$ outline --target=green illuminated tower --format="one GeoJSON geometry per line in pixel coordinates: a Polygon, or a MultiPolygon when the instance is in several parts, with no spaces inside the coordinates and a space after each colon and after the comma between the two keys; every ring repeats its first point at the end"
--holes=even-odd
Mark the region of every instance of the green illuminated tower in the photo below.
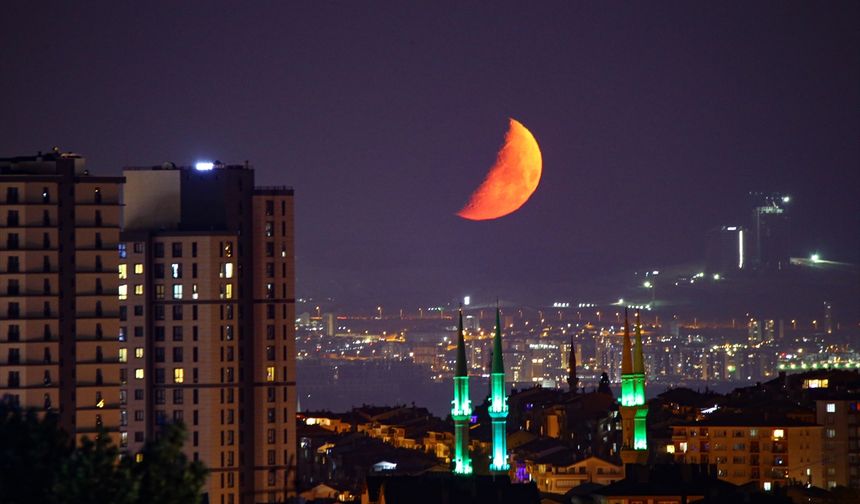
{"type": "Polygon", "coordinates": [[[645,379],[644,360],[641,336],[641,323],[638,309],[636,314],[635,335],[635,346],[631,349],[630,335],[627,310],[625,308],[625,319],[624,342],[622,361],[622,386],[621,409],[623,442],[621,456],[624,463],[634,463],[643,464],[647,462],[648,453],[647,448],[646,420],[648,409],[645,399],[645,379]]]}
{"type": "Polygon", "coordinates": [[[505,385],[505,376],[502,351],[500,310],[497,305],[496,326],[493,348],[493,356],[491,372],[491,394],[489,412],[492,422],[492,457],[489,469],[494,472],[507,472],[509,468],[507,460],[506,435],[506,419],[508,415],[508,409],[505,385]]]}
{"type": "Polygon", "coordinates": [[[462,307],[459,311],[457,345],[457,357],[454,378],[454,396],[451,414],[455,425],[454,466],[453,473],[459,475],[468,475],[472,473],[472,465],[469,453],[469,423],[472,411],[469,396],[469,383],[464,334],[462,307]]]}

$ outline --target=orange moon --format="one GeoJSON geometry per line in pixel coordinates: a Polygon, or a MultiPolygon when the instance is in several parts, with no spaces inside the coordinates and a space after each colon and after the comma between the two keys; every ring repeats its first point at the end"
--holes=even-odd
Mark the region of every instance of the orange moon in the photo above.
{"type": "Polygon", "coordinates": [[[487,220],[496,219],[512,213],[525,204],[538,186],[542,171],[542,155],[533,134],[519,122],[511,118],[504,144],[498,152],[496,162],[490,169],[482,184],[473,192],[468,202],[456,215],[469,220],[487,220]]]}

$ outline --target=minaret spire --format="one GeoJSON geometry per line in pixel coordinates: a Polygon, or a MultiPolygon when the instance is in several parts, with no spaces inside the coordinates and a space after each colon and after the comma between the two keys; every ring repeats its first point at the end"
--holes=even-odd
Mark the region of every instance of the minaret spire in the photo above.
{"type": "Polygon", "coordinates": [[[647,419],[648,407],[645,401],[645,375],[642,343],[640,314],[638,308],[635,317],[635,347],[631,347],[627,309],[625,309],[625,327],[624,344],[622,360],[622,392],[620,413],[622,417],[622,431],[623,439],[621,455],[622,459],[625,463],[635,463],[642,464],[646,463],[648,458],[647,443],[647,419]]]}
{"type": "Polygon", "coordinates": [[[460,306],[459,313],[457,344],[457,353],[454,376],[454,395],[451,413],[455,426],[454,467],[453,472],[458,475],[468,475],[472,473],[472,466],[469,451],[469,423],[472,411],[469,396],[469,381],[466,357],[462,306],[460,306]]]}
{"type": "Polygon", "coordinates": [[[635,313],[635,343],[633,357],[633,372],[639,374],[639,373],[644,374],[644,360],[642,344],[642,329],[639,309],[637,309],[635,313]]]}
{"type": "Polygon", "coordinates": [[[579,381],[577,376],[576,365],[577,365],[575,348],[573,336],[571,332],[570,339],[570,350],[568,368],[568,377],[567,381],[569,386],[569,392],[574,394],[577,393],[579,381]]]}
{"type": "Polygon", "coordinates": [[[508,409],[505,385],[505,376],[503,360],[502,344],[501,340],[502,336],[500,310],[497,300],[496,323],[493,347],[493,355],[490,379],[491,383],[491,391],[490,404],[488,412],[492,423],[492,441],[493,445],[490,466],[491,472],[507,472],[509,468],[507,457],[506,439],[507,435],[506,428],[506,420],[508,413],[508,409]]]}
{"type": "Polygon", "coordinates": [[[625,317],[624,328],[624,337],[622,355],[622,384],[623,382],[623,376],[627,374],[631,374],[633,371],[630,334],[629,330],[628,311],[626,306],[624,312],[625,317]]]}

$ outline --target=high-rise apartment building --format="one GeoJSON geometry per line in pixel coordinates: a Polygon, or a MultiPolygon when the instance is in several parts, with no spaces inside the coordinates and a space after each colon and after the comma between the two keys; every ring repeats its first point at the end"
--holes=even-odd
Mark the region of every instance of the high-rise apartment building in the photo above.
{"type": "Polygon", "coordinates": [[[78,439],[105,431],[118,445],[126,441],[120,436],[121,406],[125,399],[120,392],[120,354],[117,290],[117,246],[119,237],[120,209],[119,195],[122,178],[93,176],[86,170],[84,157],[55,150],[51,153],[0,159],[0,330],[0,396],[23,407],[57,412],[63,428],[78,439]]]}
{"type": "Polygon", "coordinates": [[[209,503],[218,504],[281,502],[293,494],[295,477],[295,391],[293,191],[285,187],[254,187],[254,171],[246,165],[199,164],[195,167],[166,166],[126,169],[124,229],[119,251],[121,356],[126,360],[123,389],[127,397],[127,431],[130,449],[136,449],[165,423],[182,421],[190,432],[185,452],[193,459],[201,460],[211,471],[206,487],[209,503]]]}
{"type": "Polygon", "coordinates": [[[786,418],[772,420],[765,418],[763,413],[746,415],[732,415],[721,418],[710,418],[697,423],[673,426],[672,445],[668,446],[677,463],[696,464],[716,464],[719,478],[735,484],[755,483],[764,490],[769,490],[795,482],[807,483],[816,486],[822,486],[824,479],[824,469],[822,445],[822,427],[786,418]]]}
{"type": "Polygon", "coordinates": [[[853,393],[842,393],[823,399],[816,400],[816,422],[823,427],[824,443],[824,473],[825,487],[829,489],[838,486],[848,486],[856,489],[860,488],[860,394],[853,393]]]}

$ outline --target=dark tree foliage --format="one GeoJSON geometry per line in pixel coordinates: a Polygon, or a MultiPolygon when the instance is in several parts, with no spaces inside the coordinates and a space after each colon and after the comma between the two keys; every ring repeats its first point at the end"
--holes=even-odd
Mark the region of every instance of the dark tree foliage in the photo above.
{"type": "Polygon", "coordinates": [[[59,427],[56,415],[50,413],[39,416],[33,411],[22,411],[0,402],[0,504],[54,503],[61,504],[94,503],[127,504],[195,504],[201,501],[201,491],[207,476],[207,469],[199,462],[190,462],[182,452],[186,430],[180,425],[167,425],[156,440],[147,443],[141,451],[142,461],[136,462],[133,454],[120,458],[120,452],[107,435],[98,435],[94,441],[87,438],[77,448],[73,440],[59,427]]]}

